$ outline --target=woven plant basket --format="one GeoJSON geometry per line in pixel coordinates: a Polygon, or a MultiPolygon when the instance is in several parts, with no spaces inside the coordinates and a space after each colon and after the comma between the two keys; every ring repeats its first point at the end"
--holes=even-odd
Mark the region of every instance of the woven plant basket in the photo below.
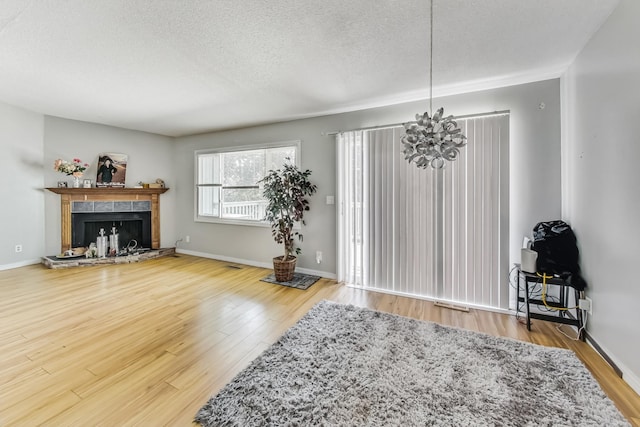
{"type": "Polygon", "coordinates": [[[276,281],[283,282],[287,282],[292,280],[296,264],[297,258],[293,256],[290,256],[287,261],[282,261],[283,255],[278,257],[273,258],[273,264],[275,276],[276,281]]]}

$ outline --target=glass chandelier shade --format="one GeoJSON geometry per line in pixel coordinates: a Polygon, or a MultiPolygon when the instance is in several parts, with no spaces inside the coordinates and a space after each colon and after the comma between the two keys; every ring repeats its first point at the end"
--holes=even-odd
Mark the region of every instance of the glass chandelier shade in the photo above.
{"type": "Polygon", "coordinates": [[[433,114],[432,102],[433,60],[433,0],[430,0],[430,46],[429,57],[430,63],[429,68],[429,110],[432,115],[427,112],[420,114],[416,114],[416,121],[404,124],[406,134],[400,139],[404,147],[403,152],[408,163],[414,162],[417,167],[425,169],[429,166],[435,169],[443,168],[447,161],[455,161],[460,153],[459,149],[466,144],[466,137],[458,126],[452,115],[444,117],[444,108],[439,109],[433,114]]]}

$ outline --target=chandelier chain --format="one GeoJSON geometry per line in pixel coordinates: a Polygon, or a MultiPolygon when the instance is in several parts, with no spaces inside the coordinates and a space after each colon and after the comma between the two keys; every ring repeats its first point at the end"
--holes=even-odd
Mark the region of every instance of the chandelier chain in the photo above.
{"type": "Polygon", "coordinates": [[[430,78],[429,79],[429,111],[431,116],[433,116],[432,100],[433,96],[433,83],[432,85],[433,79],[433,0],[430,0],[430,55],[429,74],[430,78]]]}
{"type": "Polygon", "coordinates": [[[433,0],[430,0],[429,45],[429,110],[423,114],[416,114],[416,121],[404,124],[406,134],[402,137],[403,151],[405,158],[409,163],[415,163],[417,167],[425,169],[429,167],[440,169],[444,167],[447,161],[455,161],[460,154],[460,150],[466,143],[466,138],[452,115],[444,116],[444,108],[439,108],[434,114],[433,109],[433,36],[434,32],[433,25],[434,20],[433,11],[433,0]]]}

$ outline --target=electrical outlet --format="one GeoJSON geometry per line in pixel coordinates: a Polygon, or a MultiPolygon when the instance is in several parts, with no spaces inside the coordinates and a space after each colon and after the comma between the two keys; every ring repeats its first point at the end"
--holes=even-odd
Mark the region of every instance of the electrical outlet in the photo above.
{"type": "Polygon", "coordinates": [[[590,298],[586,297],[584,299],[580,299],[578,305],[581,310],[587,311],[591,316],[592,312],[592,301],[590,298]]]}
{"type": "Polygon", "coordinates": [[[15,245],[15,252],[18,253],[22,252],[23,248],[22,245],[15,245]]]}
{"type": "Polygon", "coordinates": [[[316,261],[319,265],[322,261],[322,253],[321,251],[317,251],[316,254],[316,261]]]}
{"type": "Polygon", "coordinates": [[[185,237],[185,243],[190,243],[190,236],[188,235],[186,236],[185,237]]]}

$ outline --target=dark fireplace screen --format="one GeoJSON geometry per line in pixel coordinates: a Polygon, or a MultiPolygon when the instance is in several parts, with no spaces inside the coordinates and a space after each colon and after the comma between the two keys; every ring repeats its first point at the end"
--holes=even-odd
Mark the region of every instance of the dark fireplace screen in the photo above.
{"type": "Polygon", "coordinates": [[[124,248],[131,243],[132,247],[135,240],[138,248],[151,248],[151,212],[118,212],[98,213],[92,212],[90,213],[72,213],[72,247],[87,247],[93,242],[95,243],[101,228],[104,230],[106,236],[111,235],[111,230],[115,225],[119,238],[119,247],[124,248]]]}

